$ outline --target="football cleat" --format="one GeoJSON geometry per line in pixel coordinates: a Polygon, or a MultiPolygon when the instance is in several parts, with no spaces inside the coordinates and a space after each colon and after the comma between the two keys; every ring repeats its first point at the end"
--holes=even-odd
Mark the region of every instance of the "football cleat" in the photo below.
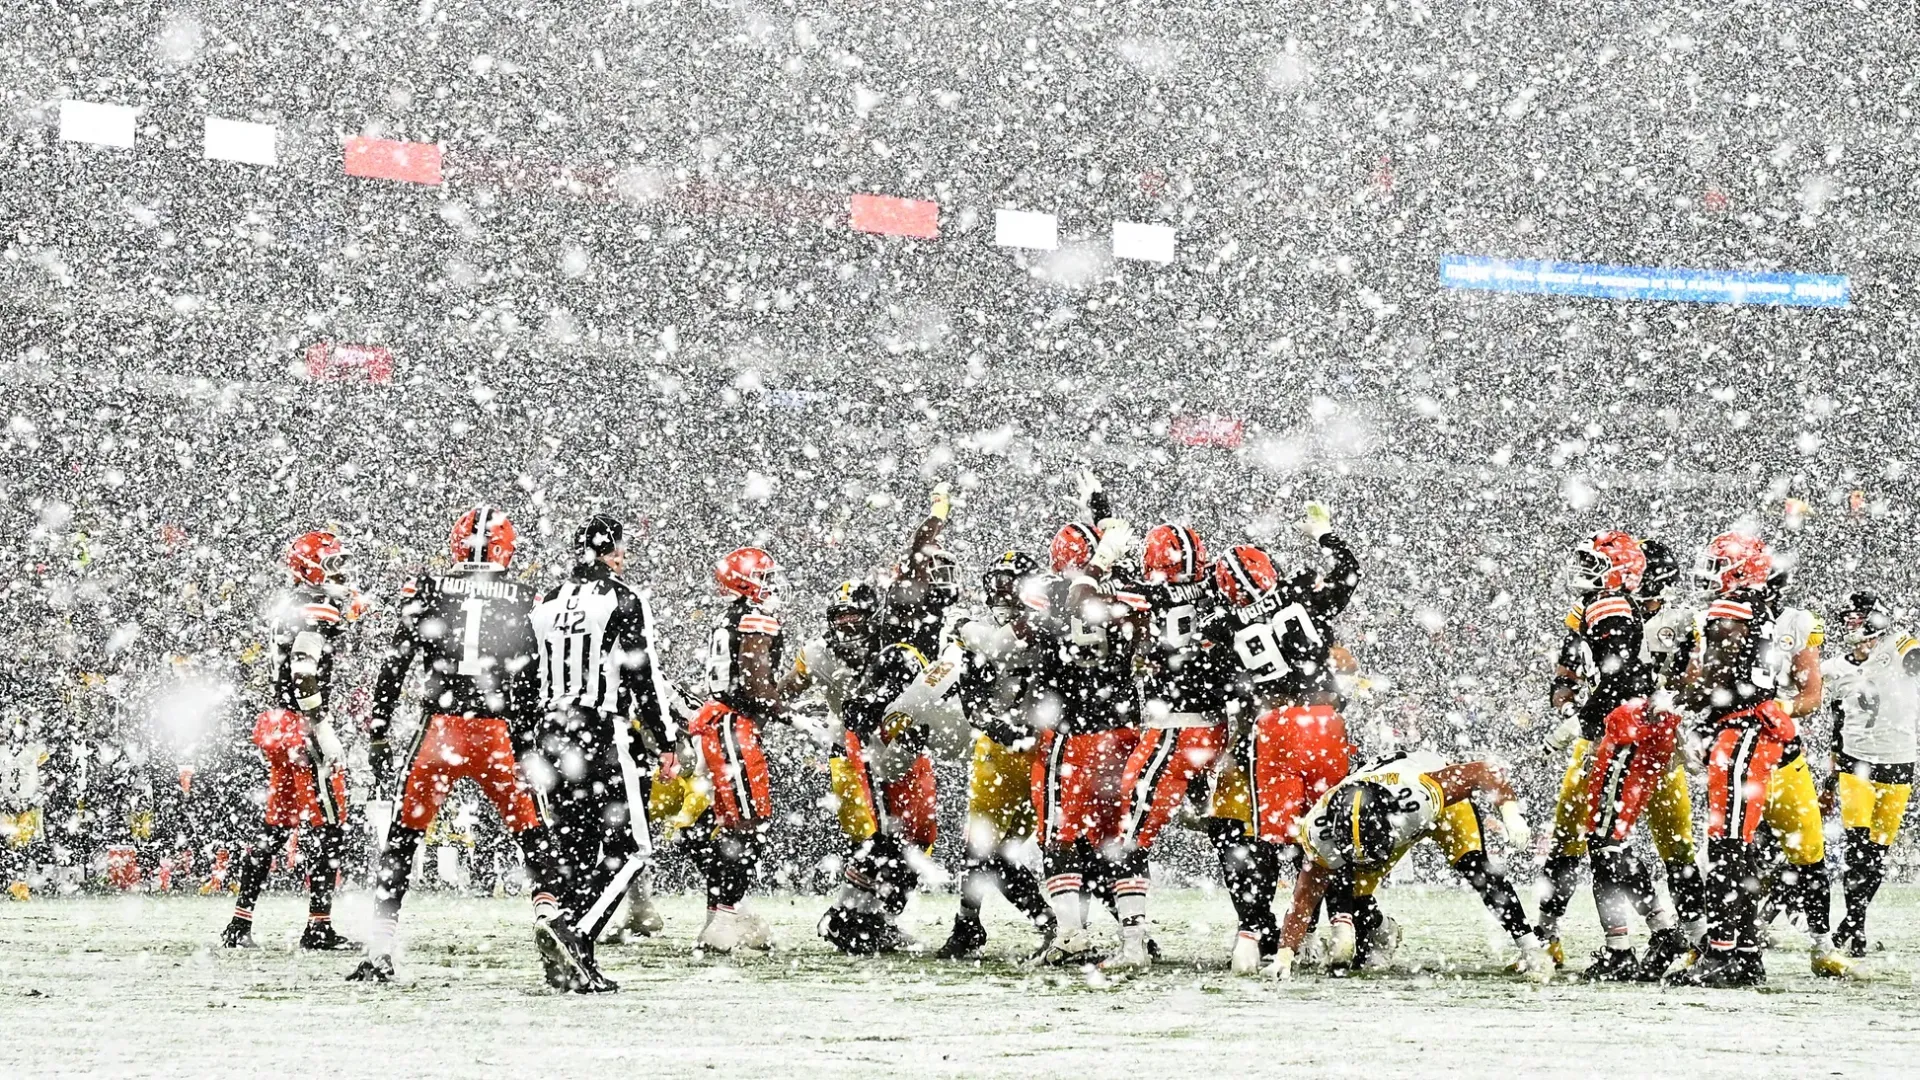
{"type": "Polygon", "coordinates": [[[1710,988],[1745,988],[1759,985],[1765,982],[1764,969],[1758,951],[1739,952],[1722,949],[1708,949],[1690,966],[1667,976],[1668,985],[1710,988]]]}
{"type": "Polygon", "coordinates": [[[1241,930],[1236,935],[1230,954],[1230,970],[1233,975],[1248,976],[1259,974],[1262,966],[1262,957],[1260,951],[1259,933],[1255,931],[1241,930]]]}
{"type": "Polygon", "coordinates": [[[1621,982],[1634,980],[1640,971],[1640,961],[1631,948],[1603,948],[1595,953],[1592,963],[1583,971],[1581,977],[1587,981],[1604,982],[1621,982]]]}
{"type": "Polygon", "coordinates": [[[230,921],[221,933],[221,945],[226,948],[252,949],[258,947],[251,933],[251,922],[236,918],[230,921]]]}
{"type": "Polygon", "coordinates": [[[1556,970],[1556,964],[1548,949],[1529,937],[1520,943],[1520,956],[1518,966],[1518,973],[1529,981],[1543,984],[1552,980],[1556,970]]]}
{"type": "Polygon", "coordinates": [[[752,914],[729,908],[711,908],[708,913],[708,920],[696,940],[696,949],[729,954],[739,950],[765,950],[771,947],[770,930],[765,921],[752,914]]]}
{"type": "Polygon", "coordinates": [[[311,951],[338,951],[359,948],[358,943],[354,942],[335,931],[330,921],[314,921],[310,920],[301,934],[298,945],[300,949],[311,951]]]}
{"type": "Polygon", "coordinates": [[[1383,915],[1380,925],[1368,934],[1368,950],[1362,966],[1370,970],[1385,969],[1392,964],[1403,937],[1403,929],[1392,917],[1383,915]]]}
{"type": "Polygon", "coordinates": [[[935,953],[936,958],[944,960],[966,959],[976,955],[988,940],[987,934],[977,914],[963,913],[956,915],[953,928],[947,940],[935,953]]]}
{"type": "Polygon", "coordinates": [[[345,977],[348,982],[373,982],[385,984],[391,982],[395,976],[395,968],[389,955],[369,955],[351,972],[345,977]]]}
{"type": "Polygon", "coordinates": [[[534,938],[542,963],[545,980],[550,987],[561,990],[570,990],[587,980],[587,970],[583,958],[587,948],[577,932],[562,917],[536,919],[534,938]]]}
{"type": "Polygon", "coordinates": [[[1143,970],[1151,966],[1153,958],[1148,948],[1148,928],[1144,922],[1122,924],[1119,931],[1120,947],[1117,953],[1101,963],[1102,970],[1143,970]]]}
{"type": "Polygon", "coordinates": [[[7,894],[14,902],[27,902],[31,897],[31,887],[27,881],[14,881],[7,886],[7,894]]]}
{"type": "Polygon", "coordinates": [[[1351,921],[1343,918],[1332,922],[1330,929],[1329,942],[1326,957],[1327,967],[1336,970],[1351,967],[1357,951],[1357,938],[1355,929],[1351,921]]]}
{"type": "Polygon", "coordinates": [[[1690,952],[1685,933],[1678,929],[1668,929],[1654,932],[1650,939],[1646,950],[1632,978],[1640,982],[1659,982],[1677,961],[1684,958],[1690,952]]]}
{"type": "Polygon", "coordinates": [[[1811,950],[1811,971],[1817,976],[1825,978],[1852,978],[1856,976],[1855,966],[1843,951],[1833,946],[1823,946],[1816,943],[1811,950]]]}
{"type": "Polygon", "coordinates": [[[1095,946],[1091,931],[1081,926],[1056,937],[1045,946],[1036,958],[1041,966],[1080,966],[1098,963],[1101,958],[1095,946]]]}
{"type": "Polygon", "coordinates": [[[574,982],[573,992],[581,994],[597,994],[618,992],[619,985],[604,975],[598,966],[590,944],[580,957],[583,978],[574,982]]]}

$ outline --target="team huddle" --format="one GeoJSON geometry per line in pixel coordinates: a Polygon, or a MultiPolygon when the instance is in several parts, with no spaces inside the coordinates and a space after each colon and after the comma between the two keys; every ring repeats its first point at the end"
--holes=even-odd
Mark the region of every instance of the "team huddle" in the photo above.
{"type": "MultiPolygon", "coordinates": [[[[1517,947],[1516,974],[1544,982],[1566,963],[1559,929],[1586,863],[1606,941],[1585,977],[1730,986],[1760,982],[1766,927],[1780,908],[1805,918],[1815,973],[1843,977],[1866,948],[1865,917],[1910,791],[1920,655],[1874,598],[1859,593],[1840,618],[1846,652],[1822,664],[1822,621],[1785,603],[1791,576],[1763,541],[1739,532],[1716,537],[1698,557],[1690,591],[1668,547],[1621,532],[1598,533],[1573,551],[1566,582],[1577,598],[1551,680],[1556,745],[1569,752],[1533,919],[1488,837],[1501,833],[1515,865],[1533,867],[1531,831],[1504,764],[1411,751],[1367,762],[1349,740],[1343,715],[1352,660],[1335,628],[1361,581],[1361,563],[1319,503],[1304,507],[1305,551],[1242,543],[1210,559],[1195,528],[1168,522],[1138,535],[1090,474],[1081,476],[1085,518],[1059,527],[1043,559],[1009,550],[980,574],[982,604],[965,603],[958,565],[940,543],[955,509],[944,484],[884,580],[848,580],[827,597],[821,637],[790,641],[774,556],[751,546],[724,555],[712,575],[726,606],[706,642],[704,692],[691,695],[664,677],[648,595],[626,581],[622,524],[598,515],[578,529],[567,579],[541,592],[512,574],[517,534],[504,512],[481,505],[453,525],[450,567],[407,584],[372,696],[371,758],[384,825],[375,881],[375,921],[353,980],[392,979],[395,929],[421,840],[458,779],[475,781],[518,841],[532,888],[535,943],[550,986],[585,993],[614,990],[595,949],[606,932],[659,933],[648,876],[656,842],[680,844],[704,876],[708,915],[694,947],[709,954],[771,948],[768,924],[744,906],[775,804],[762,732],[825,714],[833,811],[845,839],[844,882],[818,924],[821,937],[849,955],[919,948],[897,923],[938,833],[934,756],[943,747],[970,746],[964,875],[951,934],[934,955],[965,960],[987,944],[981,906],[998,892],[1033,924],[1032,964],[1136,970],[1155,963],[1148,866],[1157,837],[1177,822],[1198,826],[1211,841],[1239,924],[1227,958],[1235,974],[1335,973],[1390,963],[1402,932],[1375,899],[1383,880],[1418,842],[1432,841],[1517,947]],[[1833,782],[1821,793],[1796,726],[1827,705],[1835,716],[1833,782]],[[1822,821],[1836,800],[1846,835],[1845,918],[1834,932],[1822,821]],[[394,715],[418,667],[423,719],[406,747],[393,747],[394,715]],[[1706,778],[1705,861],[1696,848],[1689,771],[1706,778]],[[1665,890],[1633,845],[1642,820],[1664,870],[1665,890]],[[1031,840],[1042,853],[1039,872],[1013,854],[1031,840]],[[1274,909],[1282,877],[1295,881],[1285,915],[1274,909]],[[1093,932],[1101,909],[1117,924],[1117,937],[1093,932]],[[1633,947],[1636,916],[1649,930],[1643,951],[1633,947]]],[[[329,921],[343,851],[344,749],[327,710],[342,636],[371,606],[353,586],[339,538],[321,531],[297,538],[287,556],[294,589],[270,620],[272,693],[253,729],[269,769],[263,833],[245,860],[225,944],[250,947],[252,914],[272,862],[295,827],[319,833],[302,948],[355,949],[329,921]]]]}

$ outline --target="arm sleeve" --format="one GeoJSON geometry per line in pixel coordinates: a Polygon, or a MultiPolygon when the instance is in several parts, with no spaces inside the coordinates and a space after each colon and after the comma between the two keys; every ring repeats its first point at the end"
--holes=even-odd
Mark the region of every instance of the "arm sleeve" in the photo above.
{"type": "Polygon", "coordinates": [[[1336,615],[1345,610],[1352,598],[1360,578],[1360,563],[1350,547],[1338,534],[1329,532],[1320,538],[1319,544],[1331,554],[1334,566],[1326,576],[1326,584],[1319,592],[1319,607],[1328,616],[1336,615]]]}
{"type": "Polygon", "coordinates": [[[622,587],[619,593],[619,604],[615,614],[619,626],[611,636],[623,686],[631,696],[632,706],[631,720],[638,725],[656,750],[672,747],[674,725],[666,710],[666,703],[658,685],[659,667],[655,653],[647,600],[644,595],[622,587]]]}
{"type": "Polygon", "coordinates": [[[930,515],[917,527],[911,539],[907,555],[908,567],[917,576],[922,573],[927,553],[937,549],[939,539],[947,523],[942,519],[930,515]]]}
{"type": "Polygon", "coordinates": [[[1087,508],[1095,524],[1108,519],[1114,516],[1112,501],[1106,490],[1102,488],[1093,492],[1089,498],[1087,508]]]}

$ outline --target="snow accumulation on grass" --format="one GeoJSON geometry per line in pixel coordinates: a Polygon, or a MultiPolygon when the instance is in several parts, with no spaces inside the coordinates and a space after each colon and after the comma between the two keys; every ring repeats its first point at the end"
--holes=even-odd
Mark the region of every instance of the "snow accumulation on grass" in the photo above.
{"type": "MultiPolygon", "coordinates": [[[[623,990],[601,998],[557,995],[541,985],[524,901],[414,896],[403,918],[399,981],[379,987],[344,982],[355,954],[302,954],[293,947],[303,899],[269,896],[257,914],[257,952],[221,951],[214,940],[230,909],[221,898],[146,897],[43,900],[0,906],[0,1077],[90,1076],[322,1077],[326,1078],[676,1076],[1100,1077],[1681,1075],[1694,1076],[1916,1075],[1920,1062],[1920,888],[1890,887],[1876,907],[1874,934],[1886,947],[1866,962],[1871,980],[1843,984],[1815,980],[1793,932],[1769,957],[1770,985],[1758,992],[1583,985],[1570,980],[1538,989],[1507,976],[1475,897],[1454,889],[1395,888],[1382,901],[1407,931],[1394,969],[1336,982],[1307,974],[1285,984],[1235,978],[1225,968],[1232,921],[1225,897],[1184,889],[1153,898],[1164,961],[1149,973],[1120,981],[1080,972],[1028,971],[1018,962],[1033,939],[1001,903],[990,903],[987,958],[960,964],[909,955],[856,961],[833,954],[812,932],[825,898],[779,896],[751,901],[774,922],[781,946],[769,956],[696,961],[689,950],[702,916],[696,896],[662,897],[667,932],[639,944],[602,946],[603,965],[623,990]]],[[[931,948],[943,938],[953,898],[921,895],[904,918],[931,948]]],[[[1573,968],[1596,946],[1584,897],[1571,915],[1573,968]]],[[[351,934],[366,924],[367,896],[343,896],[336,921],[351,934]]]]}

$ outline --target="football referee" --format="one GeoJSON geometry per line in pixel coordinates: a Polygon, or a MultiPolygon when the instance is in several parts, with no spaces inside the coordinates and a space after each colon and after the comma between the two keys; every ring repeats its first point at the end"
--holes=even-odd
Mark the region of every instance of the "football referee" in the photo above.
{"type": "Polygon", "coordinates": [[[561,903],[581,941],[578,950],[555,949],[547,956],[549,982],[581,992],[608,992],[618,988],[598,970],[593,946],[628,886],[652,856],[643,784],[651,771],[635,764],[657,758],[664,776],[677,775],[672,718],[655,649],[648,596],[621,579],[625,566],[624,530],[617,519],[597,514],[576,531],[574,549],[575,564],[568,579],[539,596],[530,616],[539,645],[539,681],[543,710],[528,771],[558,848],[561,871],[568,887],[561,903]]]}

